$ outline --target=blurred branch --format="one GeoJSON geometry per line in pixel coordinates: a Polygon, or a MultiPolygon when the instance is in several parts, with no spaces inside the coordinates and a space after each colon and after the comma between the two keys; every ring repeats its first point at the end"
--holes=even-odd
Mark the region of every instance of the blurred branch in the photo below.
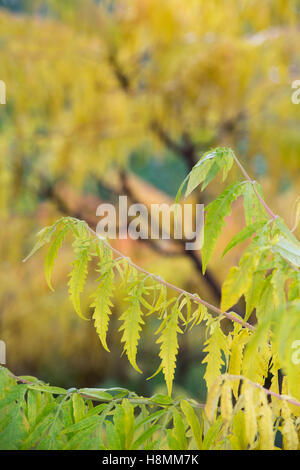
{"type": "Polygon", "coordinates": [[[116,58],[116,55],[111,51],[109,54],[108,59],[113,69],[115,75],[121,87],[125,92],[129,92],[130,86],[130,82],[129,78],[124,72],[120,66],[116,58]]]}
{"type": "MultiPolygon", "coordinates": [[[[155,133],[162,143],[168,148],[183,158],[187,162],[189,169],[192,169],[197,161],[196,148],[194,144],[187,133],[185,131],[182,136],[183,144],[180,144],[173,140],[170,136],[157,120],[153,120],[150,124],[150,129],[155,133]]],[[[118,61],[117,62],[116,54],[110,51],[109,56],[109,61],[122,90],[126,93],[129,93],[131,89],[130,84],[130,79],[122,69],[118,61]]]]}
{"type": "MultiPolygon", "coordinates": [[[[177,253],[177,256],[186,256],[190,258],[194,265],[196,269],[206,281],[209,285],[217,300],[220,301],[221,297],[221,291],[218,283],[209,269],[208,268],[203,276],[202,267],[202,263],[194,250],[185,250],[185,240],[172,240],[181,246],[181,251],[177,253]]],[[[140,203],[134,196],[128,183],[127,175],[125,169],[120,173],[121,185],[121,190],[127,195],[131,202],[135,204],[140,203]]],[[[147,241],[153,249],[157,250],[158,245],[151,239],[144,240],[142,241],[147,241]]],[[[168,255],[168,251],[161,248],[159,249],[161,254],[168,255]]]]}
{"type": "MultiPolygon", "coordinates": [[[[138,242],[149,245],[152,250],[163,256],[172,257],[186,256],[191,260],[198,273],[203,277],[210,287],[216,299],[220,302],[221,296],[221,291],[218,283],[209,269],[206,272],[204,276],[202,273],[202,262],[194,251],[190,250],[185,250],[185,240],[173,240],[180,248],[179,250],[167,249],[149,238],[145,239],[137,239],[138,242]]],[[[56,188],[56,186],[51,184],[45,177],[40,176],[40,181],[42,182],[42,186],[39,192],[39,196],[45,199],[52,200],[56,205],[59,211],[63,214],[70,215],[73,217],[86,220],[90,225],[95,226],[97,222],[96,215],[95,217],[91,217],[83,210],[79,207],[75,210],[69,206],[56,188]]],[[[126,172],[123,170],[120,174],[121,186],[120,193],[110,188],[110,190],[114,195],[118,196],[122,193],[126,194],[132,203],[139,203],[134,196],[128,182],[126,172]]]]}
{"type": "Polygon", "coordinates": [[[190,137],[187,133],[183,133],[183,143],[182,145],[173,140],[170,136],[157,121],[153,121],[150,125],[150,129],[157,135],[161,142],[165,144],[165,146],[184,159],[188,165],[188,168],[191,170],[197,161],[196,148],[192,141],[191,141],[190,137]]]}

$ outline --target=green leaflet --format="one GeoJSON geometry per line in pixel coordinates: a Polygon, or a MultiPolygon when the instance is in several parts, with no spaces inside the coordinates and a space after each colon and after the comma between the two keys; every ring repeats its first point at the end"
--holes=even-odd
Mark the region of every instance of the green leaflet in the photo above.
{"type": "Polygon", "coordinates": [[[2,410],[7,406],[11,404],[14,404],[15,401],[20,401],[23,399],[27,388],[26,385],[16,385],[16,384],[6,392],[4,397],[0,402],[0,409],[2,410]]]}
{"type": "Polygon", "coordinates": [[[255,334],[251,335],[251,339],[247,344],[243,359],[242,370],[242,374],[246,377],[252,380],[257,383],[263,384],[266,376],[267,377],[269,369],[269,363],[271,355],[270,349],[268,345],[269,333],[269,325],[268,320],[260,324],[256,329],[255,334]]]}
{"type": "Polygon", "coordinates": [[[74,240],[73,247],[74,245],[75,259],[73,263],[72,262],[73,268],[70,274],[70,279],[68,283],[69,287],[69,294],[74,307],[77,314],[83,319],[87,320],[87,318],[82,314],[80,302],[80,295],[83,291],[87,275],[88,270],[87,266],[90,259],[90,252],[92,240],[84,238],[83,239],[79,238],[74,240]]]}
{"type": "Polygon", "coordinates": [[[36,383],[38,384],[29,385],[28,387],[33,390],[36,390],[50,393],[55,394],[62,395],[66,395],[67,393],[68,392],[64,389],[60,387],[55,387],[40,383],[36,383]]]}
{"type": "Polygon", "coordinates": [[[264,222],[256,222],[256,223],[249,225],[245,226],[236,236],[235,235],[225,248],[222,256],[224,257],[226,253],[236,246],[249,238],[256,232],[264,226],[264,222]]]}
{"type": "Polygon", "coordinates": [[[113,407],[112,403],[99,405],[92,409],[82,420],[64,429],[62,433],[67,435],[68,442],[64,447],[64,449],[87,449],[95,449],[97,450],[105,448],[102,442],[101,436],[103,428],[103,424],[106,417],[113,407]]]}
{"type": "Polygon", "coordinates": [[[142,320],[143,313],[140,306],[140,301],[139,299],[142,294],[142,287],[144,286],[134,287],[129,298],[129,306],[127,310],[121,315],[120,320],[123,324],[119,329],[119,331],[123,331],[122,340],[124,344],[124,350],[126,353],[129,361],[136,371],[141,372],[136,362],[137,348],[141,330],[144,323],[143,318],[142,320]]]}
{"type": "Polygon", "coordinates": [[[208,450],[213,448],[213,445],[221,429],[223,423],[221,417],[219,417],[215,422],[209,429],[203,441],[202,449],[204,450],[208,450]]]}
{"type": "Polygon", "coordinates": [[[231,149],[225,148],[223,148],[223,152],[222,157],[223,162],[222,166],[223,170],[223,182],[226,180],[229,173],[231,169],[234,162],[234,153],[231,149]]]}
{"type": "Polygon", "coordinates": [[[176,450],[180,450],[180,444],[175,435],[175,432],[168,429],[166,430],[167,434],[167,440],[169,448],[176,450]]]}
{"type": "MultiPolygon", "coordinates": [[[[276,326],[275,333],[275,340],[278,348],[280,361],[286,376],[288,389],[288,393],[299,401],[300,401],[300,392],[299,388],[300,378],[300,368],[299,364],[300,354],[300,345],[299,341],[300,335],[300,325],[299,321],[300,315],[300,301],[298,300],[294,301],[284,313],[276,326]]],[[[294,407],[293,411],[295,412],[296,416],[299,416],[299,412],[298,407],[294,407]]]]}
{"type": "Polygon", "coordinates": [[[8,371],[5,367],[1,366],[0,367],[0,404],[1,402],[8,390],[9,391],[15,384],[16,386],[16,382],[14,378],[10,376],[8,371]]]}
{"type": "MultiPolygon", "coordinates": [[[[173,421],[174,429],[173,434],[179,445],[179,450],[186,450],[188,445],[186,434],[185,424],[184,423],[180,413],[175,409],[173,411],[173,421]]],[[[187,404],[187,401],[183,403],[187,404]]],[[[193,408],[192,411],[194,412],[193,408]]],[[[196,419],[197,421],[197,416],[196,419]]]]}
{"type": "Polygon", "coordinates": [[[67,438],[68,440],[64,447],[65,450],[71,449],[84,450],[104,450],[105,448],[102,441],[102,435],[104,420],[113,407],[113,403],[98,405],[93,408],[78,422],[64,429],[61,433],[67,434],[67,438]]]}
{"type": "Polygon", "coordinates": [[[53,404],[49,406],[49,405],[44,408],[42,413],[37,421],[35,427],[31,428],[28,434],[22,444],[22,449],[27,450],[32,449],[36,447],[43,436],[48,432],[53,421],[54,416],[55,404],[53,404]]]}
{"type": "Polygon", "coordinates": [[[260,271],[254,272],[252,276],[252,280],[250,286],[245,294],[246,304],[246,311],[245,320],[246,322],[249,318],[254,309],[257,305],[259,301],[264,285],[265,276],[265,272],[262,270],[260,271]]]}
{"type": "Polygon", "coordinates": [[[147,410],[140,414],[138,419],[136,421],[136,431],[140,428],[153,422],[153,421],[157,422],[161,416],[162,417],[165,413],[165,409],[161,409],[151,414],[147,414],[147,410]],[[143,417],[145,414],[147,415],[144,418],[143,417]],[[143,418],[143,419],[140,420],[140,417],[143,418]]]}
{"type": "Polygon", "coordinates": [[[102,439],[102,427],[100,423],[90,428],[78,433],[69,441],[67,445],[64,449],[89,450],[105,450],[106,448],[102,439]]]}
{"type": "Polygon", "coordinates": [[[50,289],[54,291],[51,281],[51,274],[53,269],[54,263],[58,255],[58,252],[65,238],[65,237],[69,230],[69,226],[64,226],[57,231],[48,250],[47,254],[45,258],[44,266],[44,270],[47,283],[50,289]]]}
{"type": "Polygon", "coordinates": [[[244,358],[243,369],[243,373],[254,381],[263,383],[263,377],[267,376],[269,364],[270,354],[268,343],[269,334],[274,325],[279,322],[285,307],[285,299],[284,284],[282,275],[276,268],[271,275],[265,280],[260,289],[260,295],[257,299],[256,308],[256,314],[258,321],[257,329],[247,346],[244,358]]]}
{"type": "Polygon", "coordinates": [[[124,398],[122,402],[122,408],[124,412],[124,417],[121,423],[120,422],[120,426],[125,434],[125,449],[131,449],[131,447],[134,437],[135,428],[134,407],[128,399],[124,398]]]}
{"type": "Polygon", "coordinates": [[[264,287],[260,298],[258,303],[256,307],[256,315],[259,323],[264,323],[266,322],[270,324],[272,321],[276,321],[281,308],[285,306],[284,279],[281,273],[278,280],[278,273],[280,272],[275,269],[272,274],[272,275],[268,277],[264,284],[264,287]]]}
{"type": "Polygon", "coordinates": [[[224,221],[225,217],[230,215],[232,203],[238,198],[242,191],[243,183],[234,183],[227,188],[220,196],[206,207],[206,215],[204,231],[204,243],[202,249],[202,253],[203,273],[205,273],[208,262],[211,256],[216,243],[222,231],[222,229],[225,223],[224,221]]]}
{"type": "Polygon", "coordinates": [[[257,192],[262,196],[262,190],[260,185],[256,182],[250,183],[244,186],[243,191],[244,210],[245,216],[246,225],[251,225],[258,222],[266,222],[268,219],[266,212],[264,208],[261,204],[257,197],[253,188],[255,184],[255,187],[257,192]]]}
{"type": "Polygon", "coordinates": [[[205,191],[204,190],[209,184],[217,175],[221,169],[222,167],[223,161],[220,159],[215,158],[217,159],[213,160],[208,172],[204,179],[204,180],[201,187],[201,191],[205,191]]]}
{"type": "Polygon", "coordinates": [[[300,244],[298,243],[294,243],[290,240],[285,239],[284,237],[280,237],[278,241],[274,246],[273,244],[273,252],[279,254],[286,260],[290,263],[299,268],[300,266],[300,244]]]}
{"type": "Polygon", "coordinates": [[[169,405],[173,404],[173,401],[171,397],[166,395],[160,394],[156,394],[149,399],[154,403],[155,403],[162,405],[169,405]]]}
{"type": "Polygon", "coordinates": [[[259,263],[260,259],[259,252],[257,255],[252,251],[247,251],[242,257],[239,263],[239,267],[232,267],[222,287],[222,293],[221,310],[224,312],[237,303],[241,296],[247,292],[251,285],[252,281],[252,277],[259,263]]]}
{"type": "Polygon", "coordinates": [[[175,208],[175,218],[177,215],[177,208],[178,208],[177,204],[178,204],[182,194],[183,189],[185,186],[187,181],[188,181],[190,174],[188,174],[183,181],[180,186],[176,195],[175,200],[176,207],[175,208]]]}
{"type": "Polygon", "coordinates": [[[187,187],[185,197],[189,196],[194,189],[202,183],[201,191],[203,191],[219,172],[223,167],[223,181],[225,180],[232,166],[234,159],[232,150],[225,148],[216,148],[216,149],[206,152],[194,167],[181,186],[176,197],[176,202],[179,200],[182,189],[187,179],[188,179],[187,187]]]}
{"type": "Polygon", "coordinates": [[[107,448],[111,450],[122,450],[122,445],[120,441],[120,438],[116,430],[114,424],[107,420],[106,425],[106,434],[107,448]]]}
{"type": "Polygon", "coordinates": [[[277,263],[275,259],[275,268],[272,273],[271,280],[273,297],[272,298],[273,310],[272,317],[272,321],[276,323],[280,318],[282,316],[283,312],[286,308],[286,298],[285,285],[288,278],[287,274],[285,272],[284,267],[281,267],[280,263],[277,263]]]}
{"type": "Polygon", "coordinates": [[[109,318],[112,312],[111,311],[112,304],[111,297],[114,290],[114,265],[111,252],[107,253],[108,259],[103,263],[103,259],[99,264],[99,270],[101,274],[100,278],[100,282],[95,293],[93,294],[94,300],[90,306],[94,308],[93,317],[95,327],[101,342],[105,350],[109,351],[106,340],[109,322],[109,318]]]}
{"type": "MultiPolygon", "coordinates": [[[[236,324],[234,328],[233,337],[230,347],[230,358],[229,362],[228,373],[234,375],[241,375],[243,356],[243,352],[246,345],[250,338],[250,334],[246,329],[242,329],[241,325],[236,324]]],[[[232,392],[237,399],[238,395],[239,382],[235,381],[232,386],[232,392]]]]}
{"type": "Polygon", "coordinates": [[[14,450],[20,448],[23,440],[26,436],[26,430],[25,421],[23,415],[23,410],[25,406],[25,402],[24,398],[26,391],[26,385],[20,385],[10,383],[4,373],[0,376],[1,384],[1,389],[4,388],[4,395],[0,402],[0,450],[14,450]],[[8,387],[3,387],[3,385],[8,385],[8,387]]]}
{"type": "Polygon", "coordinates": [[[102,429],[101,424],[101,418],[95,424],[83,430],[76,433],[67,443],[63,448],[63,450],[105,450],[105,446],[101,441],[101,433],[102,429]]]}
{"type": "Polygon", "coordinates": [[[299,245],[299,241],[295,236],[288,228],[285,223],[284,220],[279,217],[277,217],[275,221],[274,221],[277,228],[278,228],[281,235],[285,235],[283,236],[294,244],[299,245]]]}
{"type": "Polygon", "coordinates": [[[212,331],[211,335],[206,342],[203,351],[208,353],[202,362],[207,364],[205,373],[204,377],[207,385],[208,391],[219,376],[224,363],[222,352],[226,355],[228,354],[228,348],[225,336],[221,329],[219,321],[210,327],[212,331]]]}
{"type": "Polygon", "coordinates": [[[34,426],[36,422],[38,410],[41,402],[41,395],[38,391],[34,390],[28,390],[27,393],[27,417],[29,424],[30,428],[34,426]]]}
{"type": "Polygon", "coordinates": [[[153,425],[141,434],[132,445],[131,449],[134,450],[143,448],[144,444],[147,440],[151,439],[154,433],[155,433],[160,429],[160,425],[156,424],[157,425],[153,425]]]}
{"type": "Polygon", "coordinates": [[[113,399],[112,398],[112,396],[108,393],[107,393],[106,389],[90,388],[84,388],[79,390],[81,394],[87,395],[87,396],[95,399],[96,400],[105,400],[105,401],[113,399]]]}
{"type": "Polygon", "coordinates": [[[277,349],[281,360],[285,362],[287,354],[291,359],[291,351],[287,346],[291,338],[293,338],[295,332],[299,331],[299,326],[300,304],[299,299],[292,302],[286,310],[284,311],[282,316],[276,325],[275,330],[275,337],[277,349]]]}
{"type": "MultiPolygon", "coordinates": [[[[98,415],[94,416],[90,416],[84,419],[82,419],[76,423],[64,429],[63,432],[65,434],[74,433],[93,427],[93,426],[98,424],[100,420],[98,415]]],[[[106,406],[108,405],[103,405],[106,406]]]]}
{"type": "Polygon", "coordinates": [[[176,363],[176,359],[178,351],[178,333],[182,333],[182,331],[179,327],[178,322],[179,316],[178,307],[176,303],[172,308],[170,315],[165,319],[163,328],[157,342],[160,346],[160,350],[159,355],[161,359],[161,365],[164,375],[167,387],[168,394],[171,395],[175,371],[176,363]]]}
{"type": "Polygon", "coordinates": [[[206,177],[213,164],[213,160],[205,160],[201,165],[197,166],[194,167],[189,176],[187,187],[185,194],[185,197],[188,197],[192,192],[195,188],[197,188],[206,177]]]}
{"type": "Polygon", "coordinates": [[[300,273],[294,273],[293,279],[289,287],[288,298],[289,301],[291,302],[295,300],[300,297],[300,273]]]}
{"type": "Polygon", "coordinates": [[[38,450],[62,450],[65,440],[59,435],[63,429],[63,424],[62,420],[55,416],[53,421],[52,421],[48,430],[46,434],[40,439],[36,448],[38,450]]]}
{"type": "Polygon", "coordinates": [[[7,420],[0,420],[0,450],[14,450],[19,449],[23,439],[26,435],[26,430],[21,408],[19,403],[15,403],[8,410],[9,415],[7,420]]]}
{"type": "Polygon", "coordinates": [[[106,421],[106,434],[108,446],[109,449],[117,449],[126,450],[130,450],[133,442],[135,426],[134,413],[134,408],[132,404],[126,399],[124,399],[121,404],[116,405],[113,418],[114,425],[112,427],[112,423],[106,421]]]}
{"type": "Polygon", "coordinates": [[[57,224],[58,225],[59,221],[57,221],[53,226],[43,228],[37,235],[38,239],[38,240],[30,252],[27,256],[23,261],[24,262],[25,262],[35,253],[42,247],[51,240],[51,238],[56,229],[57,224]]]}
{"type": "Polygon", "coordinates": [[[190,320],[191,325],[190,327],[190,331],[195,325],[199,325],[202,321],[207,319],[207,313],[208,315],[207,307],[202,304],[199,303],[190,320]]]}
{"type": "Polygon", "coordinates": [[[181,408],[191,429],[193,437],[195,441],[198,450],[202,449],[202,431],[201,426],[194,410],[190,404],[185,400],[182,400],[180,403],[181,408]]]}
{"type": "Polygon", "coordinates": [[[242,410],[239,410],[235,415],[233,419],[233,432],[229,439],[233,450],[247,450],[248,446],[248,443],[245,434],[245,419],[244,414],[242,410]]]}
{"type": "Polygon", "coordinates": [[[75,423],[83,419],[86,413],[86,407],[83,399],[79,393],[73,393],[72,397],[73,415],[75,423]]]}

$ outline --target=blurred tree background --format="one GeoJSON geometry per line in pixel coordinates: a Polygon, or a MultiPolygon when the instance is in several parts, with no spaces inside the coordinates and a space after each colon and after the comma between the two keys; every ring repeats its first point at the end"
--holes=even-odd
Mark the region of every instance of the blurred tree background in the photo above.
{"type": "MultiPolygon", "coordinates": [[[[102,202],[117,203],[119,195],[127,195],[131,202],[153,203],[172,203],[180,183],[202,153],[213,146],[232,146],[252,175],[263,185],[267,202],[293,226],[293,205],[298,196],[300,176],[300,107],[292,103],[292,81],[300,79],[299,28],[300,0],[229,0],[225,1],[184,0],[0,0],[0,79],[7,83],[6,105],[0,105],[0,209],[1,217],[0,336],[7,344],[7,364],[15,373],[35,375],[61,386],[125,385],[142,394],[149,394],[163,383],[160,376],[149,382],[144,380],[155,371],[153,352],[145,334],[140,361],[144,367],[142,376],[131,369],[121,354],[118,338],[118,318],[123,309],[122,294],[118,293],[109,340],[111,355],[102,349],[92,323],[77,318],[66,295],[65,280],[73,258],[66,247],[61,252],[55,275],[55,292],[49,292],[42,274],[42,256],[37,256],[25,264],[21,262],[31,247],[37,230],[51,223],[62,213],[85,219],[94,229],[97,223],[96,208],[102,202]]],[[[150,271],[216,304],[220,301],[219,286],[229,269],[239,258],[240,249],[236,248],[222,260],[221,253],[227,241],[242,224],[240,205],[237,201],[216,256],[204,278],[201,273],[201,255],[196,252],[186,252],[182,243],[174,241],[115,241],[114,246],[150,271]]],[[[182,339],[176,378],[177,387],[200,399],[203,395],[202,333],[200,328],[182,339]]],[[[207,203],[223,188],[221,180],[203,195],[193,195],[189,201],[207,203]]],[[[91,278],[85,293],[87,306],[92,282],[91,278]]]]}

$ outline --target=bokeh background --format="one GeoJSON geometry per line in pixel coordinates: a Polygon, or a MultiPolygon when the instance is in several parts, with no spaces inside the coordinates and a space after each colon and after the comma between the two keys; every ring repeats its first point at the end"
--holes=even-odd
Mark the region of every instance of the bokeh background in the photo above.
{"type": "MultiPolygon", "coordinates": [[[[153,348],[153,325],[148,322],[138,359],[145,374],[141,375],[131,369],[122,354],[118,319],[124,308],[123,293],[117,289],[109,338],[110,354],[102,349],[92,322],[84,322],[76,316],[67,295],[67,278],[73,254],[67,244],[61,251],[54,275],[55,292],[49,291],[43,276],[43,252],[22,264],[39,229],[65,214],[85,219],[94,229],[97,223],[96,208],[102,202],[117,203],[119,195],[127,195],[130,201],[147,204],[164,202],[172,203],[180,183],[204,151],[216,146],[231,146],[255,180],[261,182],[267,202],[292,228],[295,202],[299,193],[300,169],[300,106],[292,103],[292,82],[300,78],[300,2],[296,0],[187,0],[43,0],[0,0],[0,79],[5,81],[7,89],[6,105],[0,105],[0,203],[1,225],[0,310],[0,338],[7,343],[7,366],[17,374],[29,374],[62,386],[125,386],[145,395],[164,388],[161,375],[146,381],[158,365],[157,351],[153,348]]],[[[242,247],[237,247],[222,260],[222,249],[233,235],[244,223],[240,201],[236,202],[206,276],[201,275],[201,253],[185,251],[181,242],[115,240],[115,246],[145,268],[217,305],[220,299],[220,286],[231,266],[238,261],[242,247]]],[[[203,384],[203,331],[199,328],[182,337],[175,380],[177,389],[201,400],[205,392],[203,384]]],[[[221,179],[202,193],[194,193],[189,202],[209,203],[222,189],[221,179]]],[[[96,281],[90,277],[82,300],[87,316],[90,297],[96,281]]],[[[237,168],[229,175],[232,181],[240,176],[237,168]]],[[[243,304],[236,307],[242,313],[243,304]]]]}

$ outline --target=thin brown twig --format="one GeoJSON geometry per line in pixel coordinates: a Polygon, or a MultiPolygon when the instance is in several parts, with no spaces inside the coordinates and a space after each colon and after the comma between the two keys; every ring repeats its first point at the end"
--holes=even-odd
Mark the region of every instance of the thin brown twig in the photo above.
{"type": "MultiPolygon", "coordinates": [[[[173,290],[178,292],[178,293],[186,295],[190,298],[199,303],[218,314],[218,315],[222,315],[234,322],[238,323],[252,331],[255,331],[255,327],[242,319],[236,312],[228,313],[230,312],[223,312],[217,307],[203,300],[198,296],[176,286],[164,280],[159,276],[153,274],[149,272],[137,265],[119,251],[114,248],[105,240],[103,240],[106,246],[112,250],[116,254],[120,257],[127,260],[127,261],[132,267],[150,277],[160,283],[173,290]]],[[[277,220],[277,217],[265,202],[256,189],[254,182],[250,177],[245,169],[236,156],[234,154],[234,159],[237,164],[246,178],[253,186],[254,191],[256,195],[261,203],[273,220],[277,220]]],[[[89,230],[98,238],[99,238],[96,232],[89,227],[89,230]]]]}
{"type": "MultiPolygon", "coordinates": [[[[166,281],[159,276],[149,272],[143,268],[134,263],[133,261],[118,250],[111,246],[106,240],[101,238],[101,241],[119,257],[126,260],[130,266],[155,280],[159,283],[164,285],[168,288],[177,292],[181,294],[187,295],[189,298],[194,300],[194,301],[203,305],[214,312],[227,318],[234,322],[238,323],[250,330],[255,332],[255,327],[250,324],[246,322],[234,312],[231,313],[227,312],[223,312],[217,307],[213,305],[202,299],[195,294],[193,294],[170,283],[166,281]]],[[[91,233],[99,239],[100,238],[96,232],[87,225],[87,226],[91,233]]]]}
{"type": "Polygon", "coordinates": [[[300,407],[300,402],[293,398],[291,398],[285,395],[281,395],[266,388],[259,384],[255,382],[254,382],[246,377],[238,375],[225,374],[227,378],[234,380],[240,380],[245,381],[249,383],[254,387],[263,391],[268,395],[269,395],[281,400],[284,400],[293,405],[298,406],[300,407]]]}

